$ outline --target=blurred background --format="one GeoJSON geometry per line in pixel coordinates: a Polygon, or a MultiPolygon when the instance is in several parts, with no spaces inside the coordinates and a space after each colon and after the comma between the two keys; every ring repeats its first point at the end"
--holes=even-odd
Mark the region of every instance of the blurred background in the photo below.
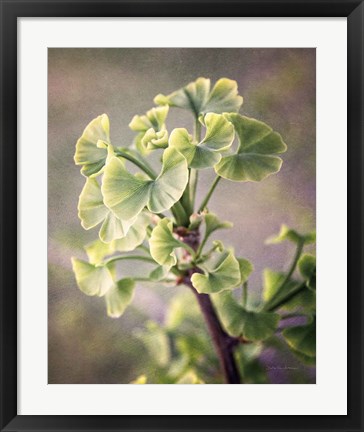
{"type": "MultiPolygon", "coordinates": [[[[219,235],[225,244],[233,246],[237,255],[251,260],[255,267],[250,284],[251,297],[259,298],[262,287],[262,270],[267,267],[279,271],[289,267],[294,247],[287,242],[274,246],[264,245],[265,238],[278,232],[282,222],[302,232],[315,229],[315,55],[315,49],[59,49],[48,50],[48,285],[49,289],[48,324],[48,376],[50,384],[73,383],[128,383],[146,371],[152,374],[155,367],[138,333],[150,319],[163,325],[168,319],[166,306],[176,293],[184,292],[184,287],[174,288],[155,285],[138,285],[133,303],[119,320],[107,317],[104,299],[87,297],[77,289],[71,266],[70,256],[85,258],[83,245],[97,238],[98,230],[83,231],[77,216],[78,197],[85,182],[73,160],[75,144],[90,120],[105,112],[110,118],[112,143],[116,146],[128,146],[135,135],[127,126],[134,114],[143,114],[154,105],[153,98],[159,93],[168,94],[201,76],[210,78],[212,84],[222,76],[236,80],[244,102],[240,113],[264,121],[281,134],[288,146],[281,172],[259,183],[235,183],[225,180],[220,182],[208,206],[223,219],[234,223],[234,228],[219,235]]],[[[274,348],[267,348],[262,357],[271,383],[315,383],[315,368],[300,364],[295,369],[296,359],[284,350],[278,362],[274,348]],[[274,368],[275,363],[290,367],[274,368]]],[[[192,132],[192,118],[190,113],[171,108],[166,128],[185,127],[192,132]]],[[[213,170],[205,170],[200,177],[197,202],[201,201],[215,176],[213,170]]],[[[136,267],[135,262],[123,265],[123,274],[127,276],[144,270],[136,267]]]]}

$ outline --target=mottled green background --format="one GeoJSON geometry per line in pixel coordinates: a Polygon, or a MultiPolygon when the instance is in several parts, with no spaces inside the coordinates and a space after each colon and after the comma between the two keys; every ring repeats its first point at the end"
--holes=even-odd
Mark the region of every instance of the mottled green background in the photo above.
{"type": "MultiPolygon", "coordinates": [[[[292,245],[266,246],[263,241],[284,223],[303,231],[315,227],[315,49],[56,49],[48,50],[49,62],[48,183],[49,275],[49,383],[127,383],[144,371],[148,356],[143,345],[132,333],[150,317],[163,322],[166,301],[178,290],[159,286],[138,286],[134,303],[119,320],[106,317],[104,299],[86,297],[78,290],[71,269],[70,256],[85,257],[82,246],[97,237],[97,231],[83,231],[77,217],[77,203],[84,181],[73,161],[75,143],[90,120],[102,113],[107,113],[110,118],[112,143],[117,146],[130,144],[134,135],[127,127],[134,114],[141,114],[153,106],[153,97],[158,93],[167,94],[200,76],[209,77],[213,82],[224,76],[237,81],[244,102],[241,113],[264,121],[281,133],[288,146],[281,172],[259,183],[236,183],[221,181],[210,203],[210,209],[234,223],[234,229],[222,233],[225,244],[234,246],[237,254],[254,262],[255,270],[250,285],[256,296],[261,292],[261,270],[266,267],[278,270],[287,269],[292,253],[292,245]]],[[[271,374],[272,382],[314,382],[314,370],[307,368],[300,377],[277,372],[271,374]]],[[[167,124],[168,129],[187,126],[192,130],[191,116],[177,109],[171,111],[167,124]]],[[[212,170],[206,170],[201,177],[198,193],[198,202],[215,176],[212,170]]],[[[133,268],[124,267],[124,275],[132,274],[135,270],[135,262],[133,268]]]]}

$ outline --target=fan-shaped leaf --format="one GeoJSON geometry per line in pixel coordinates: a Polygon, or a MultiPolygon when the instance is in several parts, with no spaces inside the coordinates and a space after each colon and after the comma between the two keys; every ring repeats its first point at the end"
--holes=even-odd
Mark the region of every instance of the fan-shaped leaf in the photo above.
{"type": "Polygon", "coordinates": [[[277,327],[280,318],[278,314],[272,313],[258,312],[248,311],[235,301],[231,293],[221,293],[213,297],[221,320],[224,326],[229,333],[234,336],[242,336],[246,339],[252,341],[258,341],[266,339],[273,335],[277,327]]]}
{"type": "Polygon", "coordinates": [[[309,357],[315,357],[316,353],[316,320],[314,319],[310,323],[304,326],[300,326],[292,327],[285,329],[282,334],[289,346],[295,350],[309,357]]]}
{"type": "Polygon", "coordinates": [[[298,267],[300,272],[302,276],[307,282],[307,286],[311,289],[315,290],[316,288],[316,259],[313,255],[309,254],[304,254],[300,259],[298,262],[298,267]]]}
{"type": "Polygon", "coordinates": [[[150,222],[150,217],[146,212],[142,212],[136,219],[133,225],[128,230],[124,237],[113,241],[109,243],[105,243],[99,240],[94,241],[85,246],[85,249],[91,263],[98,264],[102,262],[104,258],[116,252],[125,252],[133,250],[143,242],[146,236],[146,228],[150,222]]]}
{"type": "Polygon", "coordinates": [[[233,227],[232,223],[228,221],[222,221],[213,213],[208,213],[204,216],[205,224],[205,238],[207,238],[214,232],[220,229],[229,229],[233,227]]]}
{"type": "Polygon", "coordinates": [[[174,266],[177,262],[177,258],[175,253],[175,249],[181,247],[181,242],[173,236],[173,222],[166,218],[161,219],[153,230],[151,236],[149,240],[150,250],[151,255],[156,262],[162,266],[170,267],[174,266]]]}
{"type": "Polygon", "coordinates": [[[72,264],[77,283],[81,291],[90,296],[102,296],[106,294],[112,287],[114,283],[110,270],[105,266],[97,266],[76,258],[72,258],[72,264]]]}
{"type": "Polygon", "coordinates": [[[295,230],[291,229],[284,224],[280,228],[279,234],[270,237],[266,240],[266,244],[277,244],[282,242],[288,240],[296,244],[302,243],[307,245],[308,244],[315,243],[316,239],[316,233],[312,232],[305,234],[300,234],[295,230]]]}
{"type": "Polygon", "coordinates": [[[207,113],[203,120],[206,127],[206,134],[203,140],[199,143],[194,143],[192,138],[188,133],[186,129],[180,128],[174,129],[171,134],[169,142],[170,147],[174,147],[182,153],[186,158],[190,167],[200,169],[214,166],[221,158],[220,152],[228,149],[232,144],[234,137],[234,129],[232,125],[224,116],[213,113],[207,113]]]}
{"type": "Polygon", "coordinates": [[[254,268],[253,264],[249,261],[243,258],[237,258],[237,260],[239,264],[241,279],[240,283],[242,283],[246,282],[249,278],[251,273],[253,272],[254,268]]]}
{"type": "Polygon", "coordinates": [[[130,278],[126,278],[120,280],[115,284],[106,292],[105,297],[106,304],[107,308],[107,315],[113,318],[117,318],[121,316],[124,312],[127,306],[131,303],[133,296],[134,292],[135,284],[134,280],[130,278]]]}
{"type": "Polygon", "coordinates": [[[108,152],[112,152],[112,147],[110,144],[109,123],[109,119],[107,115],[103,114],[91,121],[86,127],[82,135],[78,140],[76,144],[76,151],[74,157],[75,165],[82,165],[81,173],[85,176],[95,176],[100,174],[106,162],[108,156],[108,152]]]}
{"type": "Polygon", "coordinates": [[[224,112],[238,112],[243,102],[243,98],[238,95],[237,82],[226,78],[219,79],[210,93],[210,80],[205,78],[199,78],[195,81],[190,83],[184,87],[172,93],[167,96],[160,94],[154,98],[154,102],[159,105],[166,105],[191,110],[196,117],[202,113],[212,112],[220,114],[224,112]]]}
{"type": "Polygon", "coordinates": [[[192,284],[199,293],[215,293],[236,288],[239,284],[241,279],[239,263],[231,251],[226,251],[219,253],[215,256],[217,257],[205,263],[206,267],[203,269],[205,274],[195,273],[192,275],[191,280],[192,284]]]}
{"type": "Polygon", "coordinates": [[[127,233],[131,225],[135,222],[135,218],[131,219],[128,221],[123,221],[116,217],[104,204],[100,186],[97,180],[93,178],[88,178],[82,191],[79,198],[78,209],[78,215],[81,221],[83,228],[87,230],[92,228],[102,223],[99,233],[99,236],[102,241],[108,243],[116,239],[124,237],[127,233]]]}
{"type": "Polygon", "coordinates": [[[139,132],[134,141],[137,148],[142,154],[148,154],[150,150],[167,147],[168,139],[168,134],[165,128],[165,121],[168,114],[169,107],[167,106],[153,108],[144,115],[140,116],[138,115],[134,116],[129,126],[133,131],[139,132]]]}
{"type": "Polygon", "coordinates": [[[276,155],[285,152],[287,148],[280,135],[272,130],[272,128],[260,121],[233,113],[231,114],[226,114],[226,118],[233,123],[239,142],[239,146],[236,154],[224,156],[221,160],[215,167],[216,173],[222,177],[234,181],[260,181],[270,175],[279,171],[283,161],[276,155]]]}
{"type": "Polygon", "coordinates": [[[188,169],[186,159],[176,150],[172,148],[167,148],[163,154],[163,164],[161,174],[154,180],[144,180],[128,172],[121,161],[115,157],[108,163],[103,180],[102,189],[105,204],[119,219],[127,221],[136,217],[146,205],[151,212],[159,213],[169,209],[180,199],[187,184],[188,180],[188,169]]]}

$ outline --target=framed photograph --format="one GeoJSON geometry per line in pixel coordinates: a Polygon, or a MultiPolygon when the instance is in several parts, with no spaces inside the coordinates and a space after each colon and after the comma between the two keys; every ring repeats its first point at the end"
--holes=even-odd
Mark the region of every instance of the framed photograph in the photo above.
{"type": "Polygon", "coordinates": [[[0,0],[1,8],[1,339],[1,431],[155,430],[340,431],[363,431],[362,221],[363,217],[363,2],[274,1],[238,2],[73,1],[23,2],[0,0]]]}

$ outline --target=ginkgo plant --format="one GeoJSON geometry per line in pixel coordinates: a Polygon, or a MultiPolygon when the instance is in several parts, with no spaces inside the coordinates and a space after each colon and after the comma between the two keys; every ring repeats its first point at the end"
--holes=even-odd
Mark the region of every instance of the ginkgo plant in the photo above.
{"type": "MultiPolygon", "coordinates": [[[[270,344],[277,335],[301,361],[311,365],[315,363],[316,326],[315,315],[316,267],[315,256],[303,252],[306,245],[315,243],[315,233],[302,234],[283,225],[280,233],[267,241],[272,244],[287,241],[293,242],[296,249],[290,268],[284,273],[266,269],[263,275],[263,295],[259,302],[252,302],[249,296],[248,282],[254,265],[243,257],[236,256],[233,248],[214,237],[219,230],[234,229],[230,222],[222,220],[208,208],[209,201],[219,181],[246,182],[259,182],[280,171],[282,160],[280,156],[288,148],[280,135],[264,122],[239,114],[244,99],[238,94],[237,82],[226,78],[219,79],[211,89],[209,78],[200,78],[169,95],[158,94],[154,100],[156,106],[142,115],[135,115],[128,126],[136,133],[133,143],[125,148],[110,140],[109,117],[104,113],[90,122],[77,142],[74,159],[86,181],[79,198],[78,213],[83,229],[98,229],[98,238],[84,247],[89,260],[71,258],[78,287],[87,295],[105,297],[108,316],[115,318],[120,317],[132,300],[136,283],[183,285],[189,293],[172,301],[165,324],[149,322],[145,331],[138,331],[138,336],[145,343],[160,372],[153,382],[182,383],[224,382],[233,384],[263,382],[259,372],[259,355],[264,344],[270,344]],[[169,111],[174,108],[186,110],[192,114],[193,130],[181,127],[168,131],[166,121],[169,111]],[[199,171],[212,169],[216,176],[202,202],[196,203],[199,171]],[[138,277],[127,275],[128,267],[122,263],[127,260],[144,263],[138,277]],[[280,328],[279,322],[299,315],[305,321],[280,328]],[[156,166],[147,159],[152,152],[159,153],[160,166],[156,166]],[[200,318],[206,323],[201,325],[200,318]]],[[[148,375],[143,374],[133,382],[150,383],[148,375]]]]}

